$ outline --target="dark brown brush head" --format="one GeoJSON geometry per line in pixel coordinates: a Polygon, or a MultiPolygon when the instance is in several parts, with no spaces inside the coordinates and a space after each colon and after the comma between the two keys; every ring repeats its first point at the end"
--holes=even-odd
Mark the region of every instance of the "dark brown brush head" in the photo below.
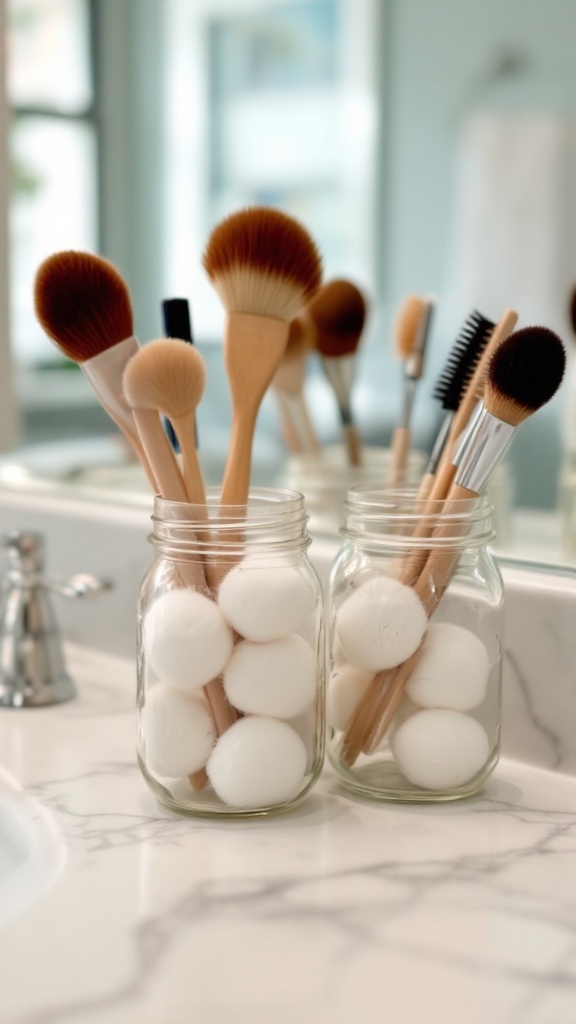
{"type": "Polygon", "coordinates": [[[576,286],[572,292],[570,303],[570,320],[573,332],[576,339],[576,286]]]}
{"type": "Polygon", "coordinates": [[[125,282],[114,266],[103,258],[83,251],[62,251],[49,256],[39,267],[34,281],[34,300],[36,316],[44,330],[66,356],[75,362],[82,363],[133,335],[133,317],[129,291],[125,282]]]}
{"type": "Polygon", "coordinates": [[[556,334],[548,328],[535,326],[521,329],[513,333],[501,343],[492,356],[488,369],[488,381],[484,398],[487,410],[503,421],[515,426],[549,401],[559,388],[564,374],[566,359],[564,346],[556,334]]]}
{"type": "Polygon", "coordinates": [[[466,320],[450,352],[447,360],[433,391],[433,397],[440,401],[444,410],[455,412],[470,382],[495,326],[494,322],[490,321],[474,310],[466,320]]]}
{"type": "Polygon", "coordinates": [[[272,317],[287,321],[293,320],[320,285],[322,271],[320,255],[308,231],[295,219],[277,210],[266,207],[251,207],[232,214],[219,223],[210,235],[203,257],[204,268],[229,313],[238,312],[272,317]]]}
{"type": "Polygon", "coordinates": [[[338,357],[353,353],[358,347],[366,316],[366,302],[360,290],[350,281],[343,279],[335,279],[324,284],[318,291],[308,306],[306,312],[314,327],[316,335],[315,342],[318,352],[324,357],[338,357]]]}

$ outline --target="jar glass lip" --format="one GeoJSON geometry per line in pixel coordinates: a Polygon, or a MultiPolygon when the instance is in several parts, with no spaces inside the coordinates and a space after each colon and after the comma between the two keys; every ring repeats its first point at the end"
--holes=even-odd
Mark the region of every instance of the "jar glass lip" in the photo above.
{"type": "Polygon", "coordinates": [[[466,498],[458,498],[447,501],[419,498],[417,489],[382,488],[375,491],[357,486],[349,489],[344,506],[345,522],[340,532],[345,537],[366,543],[386,543],[395,546],[408,544],[413,547],[482,545],[490,542],[494,536],[491,524],[493,507],[486,494],[466,498]]]}
{"type": "Polygon", "coordinates": [[[168,521],[185,523],[197,518],[194,514],[195,509],[207,510],[209,516],[217,513],[223,520],[265,519],[271,515],[286,516],[303,514],[305,510],[305,498],[300,492],[288,489],[259,487],[250,489],[247,504],[219,505],[220,487],[210,485],[206,490],[206,505],[201,505],[163,499],[160,495],[154,495],[154,508],[152,520],[168,521]]]}

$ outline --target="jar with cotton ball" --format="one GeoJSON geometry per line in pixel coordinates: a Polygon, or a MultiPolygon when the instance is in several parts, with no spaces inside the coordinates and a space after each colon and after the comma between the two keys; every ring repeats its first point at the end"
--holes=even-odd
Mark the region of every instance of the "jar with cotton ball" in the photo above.
{"type": "Polygon", "coordinates": [[[486,497],[467,498],[446,502],[421,499],[412,491],[352,489],[346,500],[342,547],[331,571],[327,615],[328,645],[327,688],[328,755],[344,788],[374,799],[405,801],[442,801],[458,799],[476,792],[497,763],[500,732],[501,663],[503,640],[504,593],[501,575],[491,552],[491,507],[486,497]]]}
{"type": "Polygon", "coordinates": [[[222,506],[218,489],[208,489],[205,506],[155,499],[151,540],[155,555],[141,585],[138,608],[138,758],[143,777],[160,802],[174,811],[202,816],[262,815],[289,809],[305,796],[321,772],[324,754],[325,718],[325,665],[321,585],[308,557],[309,538],[304,498],[296,492],[271,489],[252,490],[245,506],[222,506]]]}

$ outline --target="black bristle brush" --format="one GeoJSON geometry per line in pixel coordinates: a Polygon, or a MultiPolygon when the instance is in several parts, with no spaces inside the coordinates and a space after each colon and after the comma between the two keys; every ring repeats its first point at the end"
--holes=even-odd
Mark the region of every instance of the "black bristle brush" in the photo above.
{"type": "Polygon", "coordinates": [[[453,418],[495,327],[495,323],[474,310],[467,318],[451,350],[433,391],[433,396],[440,404],[445,413],[441,427],[434,444],[422,484],[421,498],[425,496],[430,487],[449,433],[453,418]]]}

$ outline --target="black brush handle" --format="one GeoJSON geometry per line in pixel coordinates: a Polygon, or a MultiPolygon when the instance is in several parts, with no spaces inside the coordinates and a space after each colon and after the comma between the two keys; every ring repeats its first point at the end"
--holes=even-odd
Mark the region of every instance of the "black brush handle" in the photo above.
{"type": "MultiPolygon", "coordinates": [[[[189,303],[187,299],[178,297],[162,300],[162,309],[165,335],[170,338],[179,339],[193,344],[189,303]]],[[[164,417],[164,425],[166,432],[174,451],[179,454],[180,447],[173,427],[168,418],[164,417]]],[[[195,421],[195,433],[196,447],[198,447],[198,436],[197,425],[195,421]]]]}

